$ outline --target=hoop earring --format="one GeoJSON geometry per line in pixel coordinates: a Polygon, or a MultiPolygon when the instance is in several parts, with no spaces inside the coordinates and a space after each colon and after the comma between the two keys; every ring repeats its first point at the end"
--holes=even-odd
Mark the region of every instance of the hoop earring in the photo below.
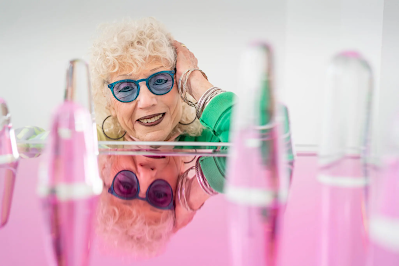
{"type": "MultiPolygon", "coordinates": [[[[179,124],[187,126],[188,125],[192,125],[190,124],[194,123],[197,118],[195,115],[194,120],[190,121],[192,122],[186,123],[179,122],[179,124]]],[[[192,106],[186,102],[184,103],[188,104],[191,108],[192,106]]]]}
{"type": "Polygon", "coordinates": [[[122,136],[118,138],[114,138],[110,137],[105,133],[104,129],[104,125],[106,120],[112,116],[110,114],[109,116],[105,118],[102,124],[102,131],[104,135],[108,138],[112,140],[118,140],[122,138],[126,135],[126,130],[125,132],[122,136]]]}
{"type": "Polygon", "coordinates": [[[193,123],[194,123],[197,118],[196,116],[194,119],[195,120],[190,121],[192,122],[186,123],[179,122],[179,124],[184,125],[189,125],[193,123]]]}
{"type": "MultiPolygon", "coordinates": [[[[184,162],[184,164],[188,164],[194,161],[197,157],[198,156],[194,156],[190,161],[184,162]]],[[[197,151],[197,149],[193,149],[195,150],[196,153],[197,151]]]]}

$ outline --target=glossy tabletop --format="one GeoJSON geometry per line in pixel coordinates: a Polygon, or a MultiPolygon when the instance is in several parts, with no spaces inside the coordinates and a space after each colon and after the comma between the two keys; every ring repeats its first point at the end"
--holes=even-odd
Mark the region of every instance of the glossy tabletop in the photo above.
{"type": "MultiPolygon", "coordinates": [[[[317,163],[316,156],[303,154],[297,156],[290,190],[288,203],[283,218],[283,229],[281,235],[279,258],[279,265],[301,266],[320,265],[323,258],[323,242],[331,237],[322,234],[321,221],[329,203],[328,198],[334,202],[345,201],[350,213],[351,224],[342,229],[349,232],[339,232],[348,234],[349,238],[357,247],[353,256],[354,261],[363,259],[367,245],[362,234],[362,227],[363,221],[361,213],[362,192],[330,188],[320,184],[317,180],[317,163]],[[350,230],[357,227],[357,231],[350,230]]],[[[99,246],[98,241],[94,240],[94,247],[91,254],[90,265],[211,265],[231,265],[229,241],[229,215],[227,211],[228,202],[222,193],[208,200],[202,209],[197,213],[192,222],[174,235],[163,254],[149,260],[132,261],[123,257],[105,253],[99,246]]],[[[36,192],[37,176],[40,157],[36,158],[21,160],[18,169],[10,218],[7,225],[0,230],[0,265],[12,266],[17,265],[47,265],[43,236],[44,231],[42,210],[36,192]]],[[[335,215],[345,215],[337,208],[335,215]]]]}

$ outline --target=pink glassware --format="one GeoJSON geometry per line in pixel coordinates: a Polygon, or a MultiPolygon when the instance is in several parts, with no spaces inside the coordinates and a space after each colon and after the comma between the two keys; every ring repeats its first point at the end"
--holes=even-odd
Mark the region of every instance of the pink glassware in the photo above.
{"type": "Polygon", "coordinates": [[[9,112],[5,101],[0,98],[0,229],[5,226],[8,221],[10,215],[12,199],[15,181],[16,174],[16,170],[18,166],[18,161],[19,155],[17,149],[15,137],[11,122],[11,117],[9,112]]]}
{"type": "Polygon", "coordinates": [[[367,260],[368,242],[368,209],[367,202],[369,179],[368,168],[370,133],[372,89],[372,77],[371,70],[368,64],[357,52],[343,52],[334,58],[328,70],[328,80],[325,95],[322,129],[322,137],[319,149],[319,170],[317,179],[322,185],[321,218],[321,243],[317,265],[326,266],[349,266],[365,265],[367,260]]]}
{"type": "Polygon", "coordinates": [[[18,165],[18,161],[5,164],[0,164],[0,229],[6,225],[9,219],[11,208],[13,194],[17,170],[18,165]]]}
{"type": "Polygon", "coordinates": [[[51,265],[76,266],[88,265],[91,245],[92,245],[92,230],[94,226],[93,222],[98,196],[102,191],[103,183],[99,176],[97,161],[98,149],[97,138],[92,115],[87,109],[72,101],[66,100],[55,112],[53,117],[49,136],[45,150],[41,158],[41,164],[39,170],[38,194],[41,199],[42,207],[44,212],[48,260],[51,265]]]}
{"type": "Polygon", "coordinates": [[[11,120],[11,116],[8,109],[6,102],[0,97],[0,164],[14,162],[19,159],[19,158],[14,131],[12,127],[11,120]]]}
{"type": "Polygon", "coordinates": [[[231,138],[233,144],[227,166],[226,196],[229,201],[229,215],[231,242],[231,251],[232,265],[236,266],[247,265],[275,265],[277,253],[279,220],[281,211],[285,205],[288,192],[288,171],[281,171],[284,157],[284,149],[282,145],[281,130],[282,122],[277,110],[275,96],[270,84],[271,76],[271,56],[269,47],[265,44],[260,45],[255,43],[244,52],[241,62],[239,85],[243,88],[238,94],[239,101],[234,110],[231,138]]]}

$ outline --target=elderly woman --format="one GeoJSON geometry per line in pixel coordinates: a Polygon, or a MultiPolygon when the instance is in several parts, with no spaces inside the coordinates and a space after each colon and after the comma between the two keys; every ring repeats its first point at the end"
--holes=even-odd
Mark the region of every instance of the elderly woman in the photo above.
{"type": "Polygon", "coordinates": [[[92,55],[90,65],[92,73],[92,83],[94,92],[97,121],[97,128],[99,140],[107,140],[174,141],[202,141],[211,142],[228,141],[228,134],[234,93],[225,92],[211,84],[203,71],[198,68],[198,61],[185,45],[175,41],[163,25],[153,18],[146,18],[139,20],[127,20],[102,26],[99,36],[92,48],[92,55]]]}

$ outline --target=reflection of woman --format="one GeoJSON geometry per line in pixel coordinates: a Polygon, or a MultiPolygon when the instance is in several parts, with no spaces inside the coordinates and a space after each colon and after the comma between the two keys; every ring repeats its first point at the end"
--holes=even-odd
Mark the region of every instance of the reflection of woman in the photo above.
{"type": "Polygon", "coordinates": [[[228,133],[233,96],[232,92],[224,92],[210,83],[203,72],[197,68],[197,58],[182,44],[173,40],[171,35],[159,22],[152,18],[137,20],[126,20],[104,26],[98,38],[93,45],[91,63],[93,86],[95,98],[99,140],[117,139],[122,140],[161,141],[167,140],[188,141],[224,142],[228,140],[228,133]],[[194,109],[194,102],[198,102],[194,109]]]}
{"type": "Polygon", "coordinates": [[[97,223],[97,231],[105,242],[119,252],[137,257],[151,257],[160,253],[172,234],[188,224],[194,217],[195,211],[186,210],[187,205],[182,207],[181,203],[188,204],[189,208],[198,209],[211,196],[206,193],[198,182],[198,178],[187,179],[188,170],[181,174],[186,167],[181,157],[157,157],[135,156],[100,156],[100,172],[105,185],[98,208],[97,223]],[[181,184],[183,179],[185,183],[182,188],[181,184]]]}

